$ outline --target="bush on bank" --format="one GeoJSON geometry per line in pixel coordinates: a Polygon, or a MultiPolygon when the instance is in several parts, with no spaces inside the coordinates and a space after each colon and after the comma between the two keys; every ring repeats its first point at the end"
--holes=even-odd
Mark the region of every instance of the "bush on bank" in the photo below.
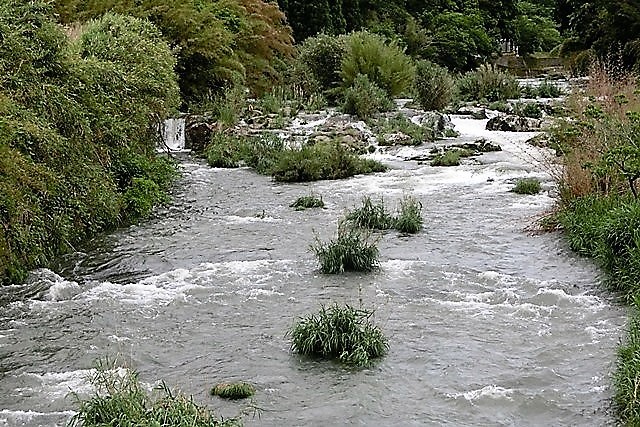
{"type": "Polygon", "coordinates": [[[0,276],[2,283],[22,281],[29,269],[48,265],[54,257],[96,233],[148,215],[153,204],[166,198],[164,190],[175,174],[175,168],[170,161],[154,157],[158,122],[179,104],[176,78],[173,72],[175,61],[168,46],[150,23],[136,18],[109,15],[87,24],[72,42],[52,18],[51,7],[43,1],[25,2],[11,0],[0,3],[0,107],[0,219],[3,225],[0,231],[0,276]]]}

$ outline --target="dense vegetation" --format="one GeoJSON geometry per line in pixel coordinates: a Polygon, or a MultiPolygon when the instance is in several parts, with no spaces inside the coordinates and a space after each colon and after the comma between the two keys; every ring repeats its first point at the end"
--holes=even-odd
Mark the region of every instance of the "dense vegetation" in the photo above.
{"type": "Polygon", "coordinates": [[[165,199],[164,190],[176,171],[169,160],[154,156],[158,121],[176,109],[179,103],[178,86],[174,72],[175,60],[169,47],[160,34],[148,21],[110,14],[87,23],[70,38],[54,20],[50,7],[44,2],[3,1],[0,5],[0,179],[0,276],[3,282],[20,281],[30,268],[47,265],[58,254],[71,248],[88,236],[147,215],[154,204],[165,199]]]}
{"type": "Polygon", "coordinates": [[[563,155],[564,165],[563,174],[559,177],[560,205],[554,219],[564,230],[572,250],[595,259],[607,274],[606,284],[635,307],[627,341],[618,351],[618,366],[614,378],[616,410],[623,425],[636,425],[640,424],[640,401],[636,393],[640,385],[640,314],[640,205],[636,186],[640,173],[640,100],[635,78],[618,69],[603,67],[593,69],[587,93],[575,96],[571,103],[574,117],[558,127],[553,134],[554,142],[563,155]]]}

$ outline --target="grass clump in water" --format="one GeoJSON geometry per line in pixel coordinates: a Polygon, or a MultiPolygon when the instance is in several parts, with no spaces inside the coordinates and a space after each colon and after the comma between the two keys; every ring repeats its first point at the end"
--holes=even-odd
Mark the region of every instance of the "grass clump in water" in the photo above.
{"type": "Polygon", "coordinates": [[[220,397],[225,399],[236,400],[247,398],[253,396],[255,393],[255,387],[249,383],[241,382],[236,383],[222,383],[218,384],[211,389],[211,395],[220,397]]]}
{"type": "Polygon", "coordinates": [[[319,260],[321,272],[327,274],[340,274],[347,271],[360,272],[369,272],[377,269],[379,265],[378,260],[379,253],[375,241],[371,241],[370,234],[360,229],[343,225],[339,225],[338,232],[336,238],[325,243],[316,238],[316,243],[310,247],[319,260]]]}
{"type": "Polygon", "coordinates": [[[332,179],[342,179],[356,175],[387,171],[386,167],[379,162],[371,159],[362,159],[338,143],[334,142],[306,145],[301,148],[287,147],[283,141],[276,135],[264,134],[258,137],[248,138],[242,138],[220,132],[213,134],[210,142],[205,149],[204,154],[209,164],[214,167],[236,167],[244,165],[254,168],[258,173],[271,176],[278,182],[301,182],[332,179]]]}
{"type": "Polygon", "coordinates": [[[291,207],[298,211],[304,210],[310,208],[324,208],[325,206],[321,196],[317,197],[313,195],[309,195],[307,196],[302,196],[296,199],[290,206],[291,207]]]}
{"type": "Polygon", "coordinates": [[[96,395],[86,400],[80,400],[78,412],[74,415],[69,424],[71,427],[116,426],[165,426],[188,427],[227,427],[242,426],[241,419],[233,418],[224,420],[216,418],[206,407],[196,404],[192,398],[172,391],[163,383],[151,396],[140,383],[137,373],[120,368],[108,367],[106,363],[100,363],[90,381],[97,389],[96,395]]]}
{"type": "Polygon", "coordinates": [[[357,367],[365,367],[371,364],[373,359],[384,356],[388,350],[388,343],[386,338],[378,327],[372,324],[370,320],[374,313],[372,310],[357,309],[348,305],[342,306],[336,304],[327,308],[323,306],[317,314],[312,314],[300,320],[289,332],[293,340],[291,347],[293,351],[303,355],[315,356],[327,359],[336,359],[347,365],[357,367]]]}
{"type": "Polygon", "coordinates": [[[362,207],[356,209],[347,214],[346,219],[347,221],[357,227],[375,230],[385,230],[393,228],[395,224],[395,220],[392,215],[388,213],[384,205],[384,200],[380,199],[379,203],[374,203],[369,196],[365,196],[362,201],[362,207]]]}
{"type": "Polygon", "coordinates": [[[441,154],[440,154],[433,158],[430,164],[432,166],[460,166],[460,159],[464,153],[458,149],[451,149],[453,150],[448,150],[441,154]]]}
{"type": "Polygon", "coordinates": [[[529,195],[538,194],[541,190],[541,184],[539,180],[535,178],[526,178],[518,180],[515,186],[511,191],[517,194],[529,195]]]}
{"type": "Polygon", "coordinates": [[[403,233],[416,233],[422,229],[423,221],[421,213],[422,209],[422,204],[412,197],[406,197],[401,201],[400,206],[399,213],[395,220],[395,229],[403,233]]]}

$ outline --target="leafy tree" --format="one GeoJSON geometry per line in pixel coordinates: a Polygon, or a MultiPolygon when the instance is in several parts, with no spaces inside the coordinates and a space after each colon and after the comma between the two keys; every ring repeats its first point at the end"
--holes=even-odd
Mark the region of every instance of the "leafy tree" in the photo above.
{"type": "Polygon", "coordinates": [[[473,69],[485,62],[490,55],[496,51],[496,44],[483,28],[482,19],[477,15],[470,15],[454,12],[439,14],[435,19],[432,27],[433,35],[433,47],[432,60],[453,70],[462,71],[473,69]]]}

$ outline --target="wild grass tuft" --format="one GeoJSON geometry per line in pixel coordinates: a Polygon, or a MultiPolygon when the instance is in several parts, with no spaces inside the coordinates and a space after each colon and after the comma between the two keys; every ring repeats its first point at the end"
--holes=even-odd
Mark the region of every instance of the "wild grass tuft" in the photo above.
{"type": "Polygon", "coordinates": [[[250,397],[254,395],[256,390],[254,386],[248,383],[244,382],[240,382],[236,383],[222,383],[218,384],[211,389],[211,395],[226,399],[235,400],[244,399],[250,397]]]}
{"type": "Polygon", "coordinates": [[[327,359],[336,359],[347,365],[355,367],[365,367],[371,364],[373,359],[384,356],[388,350],[388,343],[386,338],[378,327],[372,324],[370,320],[374,313],[370,310],[357,309],[348,305],[340,307],[336,304],[327,308],[323,306],[317,314],[312,314],[302,319],[290,329],[289,334],[292,338],[291,350],[303,355],[315,356],[327,359]]]}
{"type": "Polygon", "coordinates": [[[338,229],[336,238],[327,242],[322,242],[316,236],[316,242],[311,247],[312,252],[314,252],[318,259],[320,264],[320,272],[327,274],[340,274],[347,271],[362,272],[369,272],[378,268],[379,264],[378,260],[379,252],[376,245],[377,241],[372,241],[370,234],[364,230],[341,224],[338,229]]]}
{"type": "Polygon", "coordinates": [[[440,154],[433,158],[430,164],[432,166],[460,166],[460,159],[462,156],[462,150],[456,149],[450,149],[441,154],[440,154]]]}
{"type": "Polygon", "coordinates": [[[215,417],[206,407],[196,404],[192,398],[172,391],[163,382],[153,395],[149,394],[140,383],[137,373],[121,368],[117,370],[102,363],[92,376],[91,382],[98,389],[94,396],[86,400],[79,400],[78,412],[73,416],[69,423],[71,427],[126,426],[165,426],[188,427],[233,427],[242,425],[241,420],[236,418],[222,420],[215,417]]]}
{"type": "Polygon", "coordinates": [[[302,196],[296,199],[290,206],[294,208],[297,212],[303,210],[310,208],[324,208],[325,206],[321,196],[317,197],[313,195],[309,195],[307,196],[302,196]]]}
{"type": "Polygon", "coordinates": [[[515,186],[511,191],[517,194],[528,195],[538,194],[541,190],[541,184],[539,180],[535,178],[526,178],[518,180],[515,186]]]}
{"type": "Polygon", "coordinates": [[[422,229],[423,221],[421,211],[422,213],[422,205],[419,201],[412,197],[409,196],[404,198],[400,203],[399,213],[394,222],[394,228],[403,233],[416,233],[422,229]]]}
{"type": "Polygon", "coordinates": [[[393,228],[395,224],[395,220],[391,214],[387,212],[384,204],[384,200],[380,199],[379,203],[374,203],[369,196],[365,196],[362,200],[362,206],[348,213],[345,220],[357,227],[375,230],[385,230],[393,228]]]}

